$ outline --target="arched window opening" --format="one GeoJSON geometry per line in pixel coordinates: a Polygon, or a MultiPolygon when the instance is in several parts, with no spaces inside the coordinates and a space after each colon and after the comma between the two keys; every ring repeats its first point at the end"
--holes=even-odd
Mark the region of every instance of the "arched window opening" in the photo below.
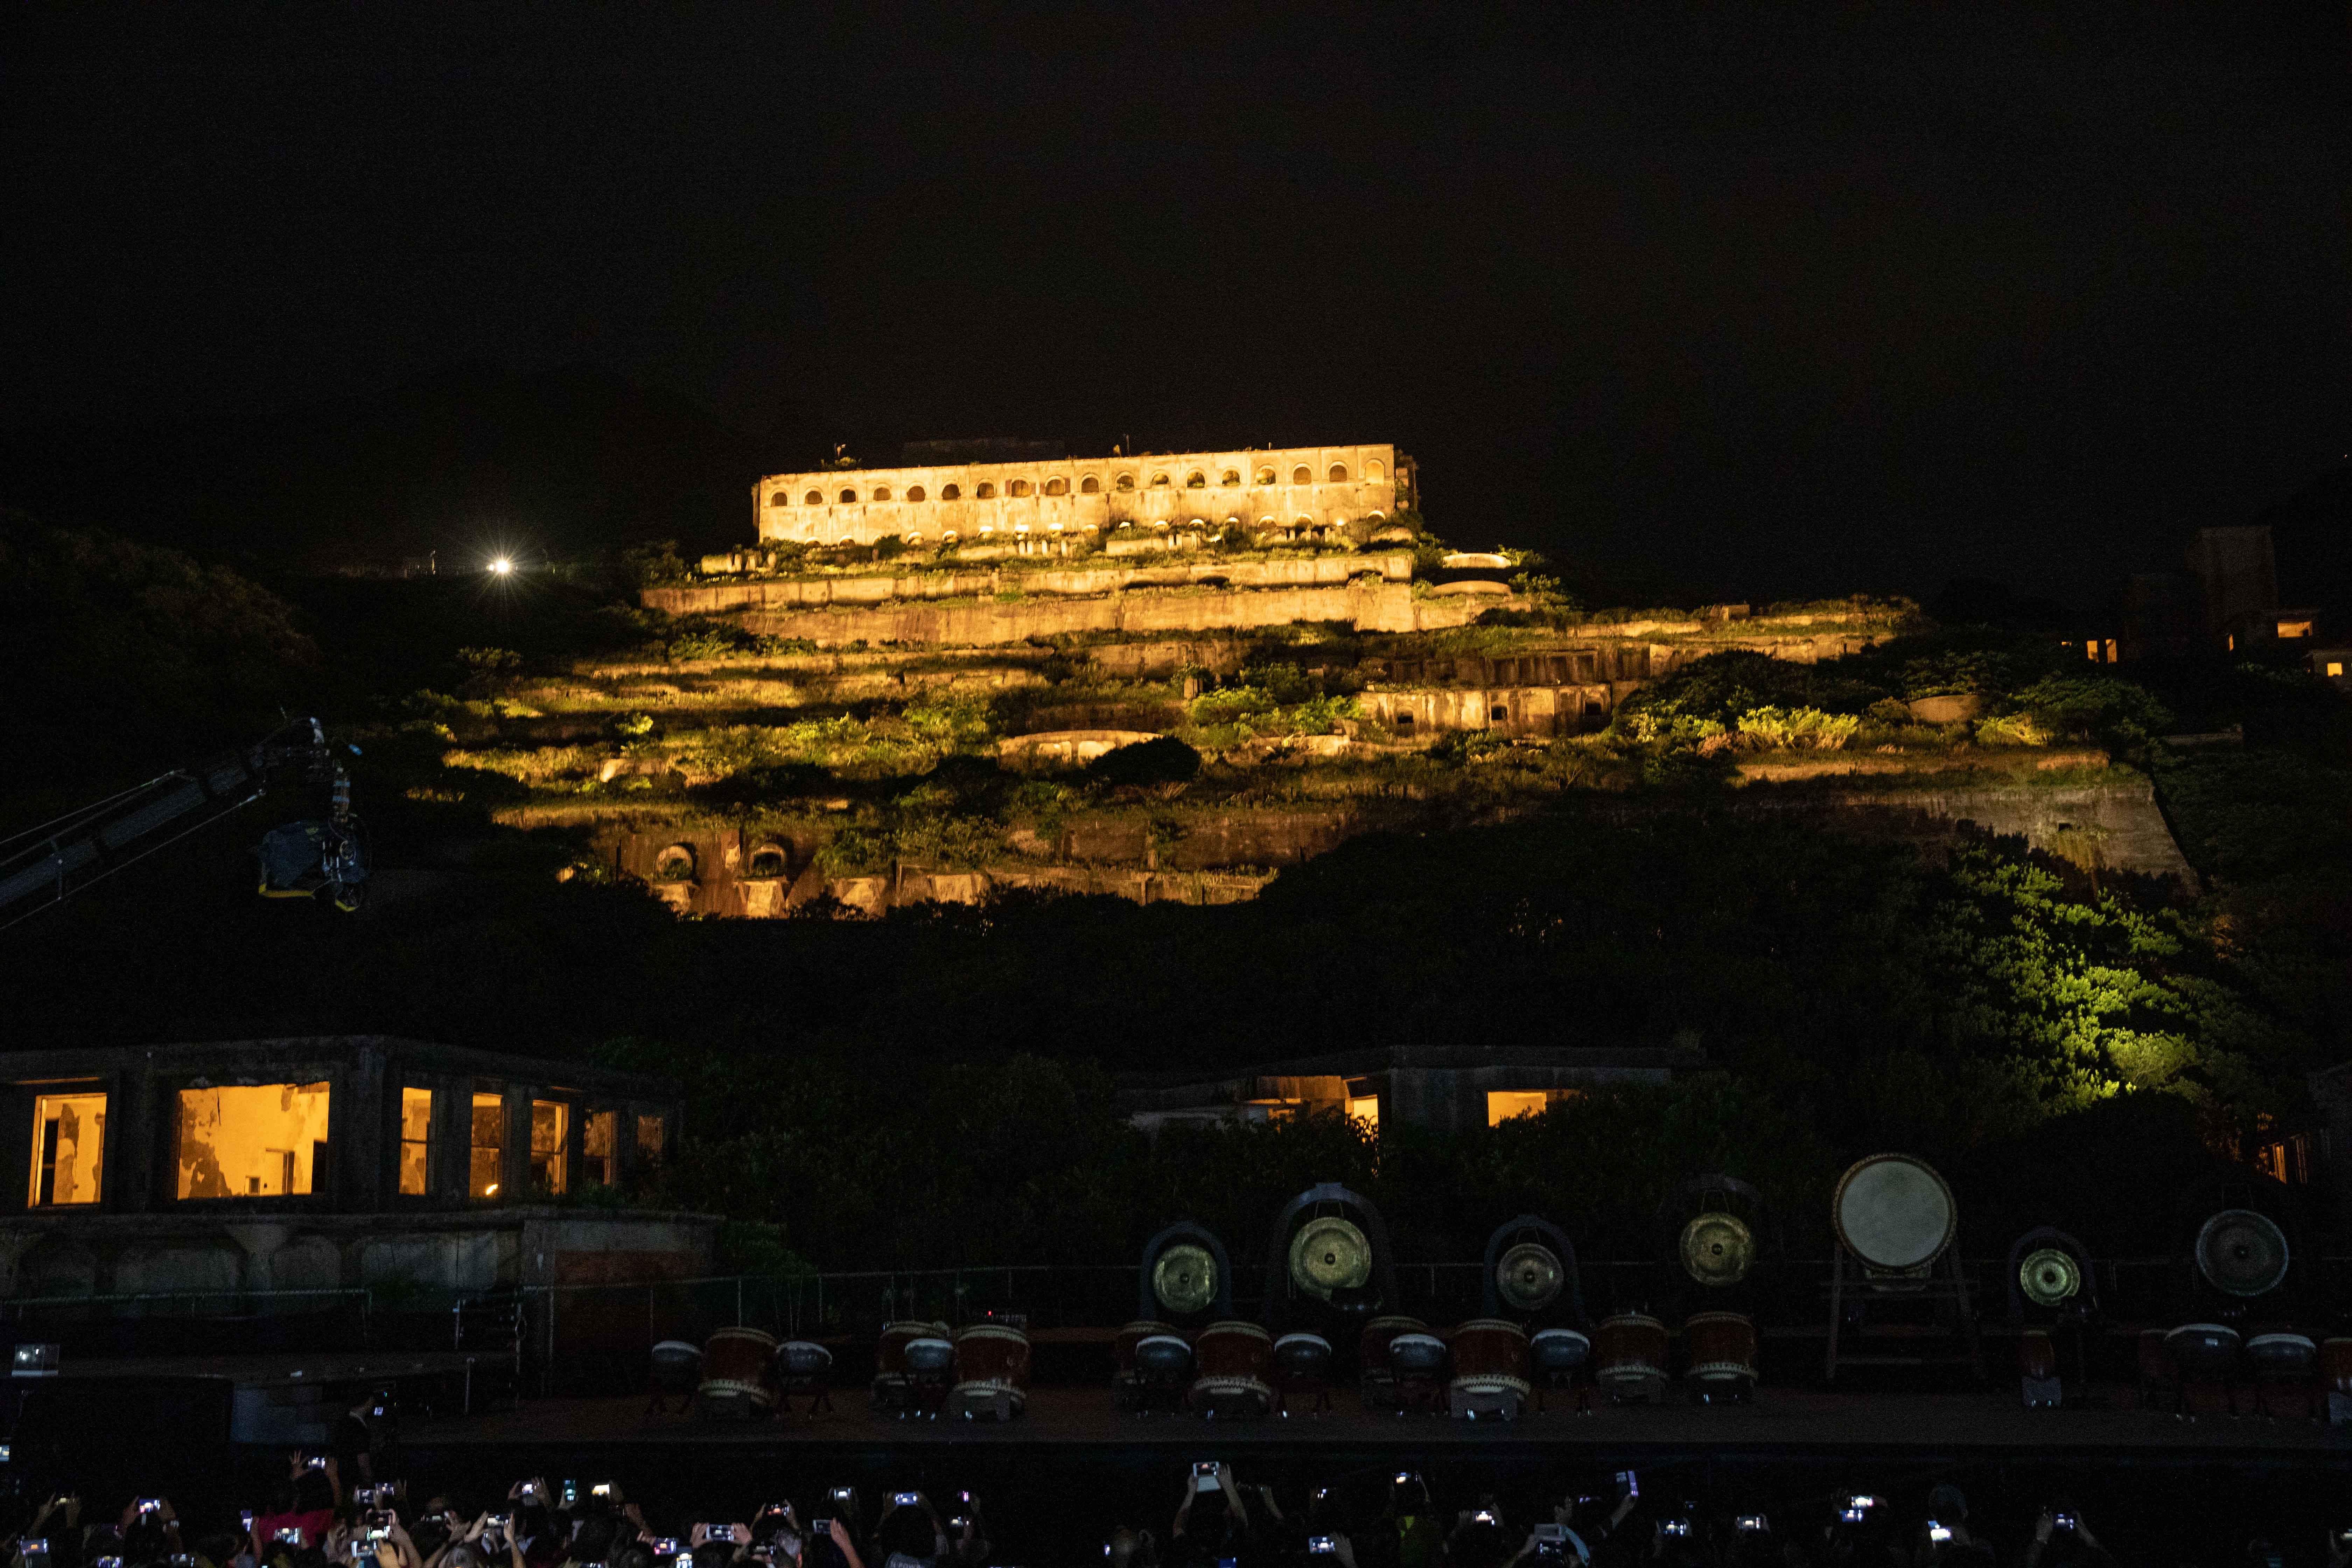
{"type": "Polygon", "coordinates": [[[788,858],[782,847],[771,844],[755,848],[749,859],[747,876],[757,879],[781,879],[787,874],[788,858]]]}
{"type": "Polygon", "coordinates": [[[1270,515],[1261,517],[1256,524],[1261,531],[1270,531],[1276,527],[1276,519],[1270,515]]]}
{"type": "Polygon", "coordinates": [[[1314,525],[1312,519],[1303,514],[1295,518],[1293,525],[1294,530],[1302,534],[1312,529],[1314,525]]]}
{"type": "Polygon", "coordinates": [[[891,500],[891,491],[888,486],[879,486],[874,491],[871,499],[876,501],[887,501],[891,500]]]}
{"type": "Polygon", "coordinates": [[[961,499],[961,493],[960,487],[952,482],[942,486],[941,498],[942,501],[952,501],[961,499]]]}
{"type": "Polygon", "coordinates": [[[654,879],[662,882],[683,882],[694,879],[696,868],[695,852],[689,845],[678,842],[665,847],[656,855],[653,869],[654,879]]]}
{"type": "Polygon", "coordinates": [[[995,495],[995,488],[992,482],[982,482],[977,486],[975,492],[975,499],[993,499],[995,495]]]}
{"type": "Polygon", "coordinates": [[[1117,489],[1122,492],[1132,491],[1135,488],[1135,482],[1133,474],[1122,474],[1118,477],[1117,489]]]}
{"type": "Polygon", "coordinates": [[[1154,474],[1150,484],[1154,488],[1164,488],[1170,486],[1171,482],[1170,476],[1163,472],[1154,474]]]}
{"type": "Polygon", "coordinates": [[[1228,469],[1223,472],[1221,481],[1222,485],[1228,488],[1238,487],[1241,482],[1241,476],[1237,470],[1228,469]]]}
{"type": "Polygon", "coordinates": [[[804,499],[804,504],[814,506],[822,504],[823,499],[821,492],[814,489],[806,492],[804,499]]]}
{"type": "Polygon", "coordinates": [[[1081,494],[1097,494],[1101,489],[1098,478],[1090,475],[1086,477],[1081,482],[1081,494]]]}
{"type": "Polygon", "coordinates": [[[790,505],[790,500],[787,493],[780,490],[772,495],[769,504],[772,508],[782,508],[790,505]]]}
{"type": "Polygon", "coordinates": [[[1393,728],[1401,733],[1410,733],[1414,726],[1414,717],[1412,713],[1400,711],[1395,715],[1393,728]]]}
{"type": "Polygon", "coordinates": [[[1009,494],[1015,498],[1026,498],[1032,493],[1031,482],[1025,479],[1017,479],[1010,482],[1009,494]]]}
{"type": "Polygon", "coordinates": [[[1205,488],[1207,482],[1204,476],[1200,470],[1195,470],[1188,476],[1185,488],[1192,489],[1205,488]]]}
{"type": "Polygon", "coordinates": [[[1292,484],[1297,485],[1307,485],[1312,482],[1310,467],[1301,464],[1295,468],[1292,477],[1292,484]]]}
{"type": "Polygon", "coordinates": [[[1366,466],[1365,474],[1367,480],[1377,481],[1384,478],[1384,467],[1379,459],[1369,460],[1366,466]]]}
{"type": "Polygon", "coordinates": [[[904,535],[904,542],[910,547],[920,545],[924,541],[924,535],[919,531],[909,531],[904,535]]]}
{"type": "Polygon", "coordinates": [[[1385,515],[1376,510],[1368,514],[1365,521],[1369,523],[1377,525],[1387,521],[1385,515]]]}
{"type": "Polygon", "coordinates": [[[1348,471],[1345,465],[1335,463],[1328,469],[1328,481],[1335,483],[1346,483],[1348,479],[1348,471]]]}
{"type": "Polygon", "coordinates": [[[1165,520],[1155,521],[1152,525],[1155,531],[1164,531],[1168,530],[1170,525],[1165,520]]]}
{"type": "Polygon", "coordinates": [[[943,542],[953,542],[960,539],[960,531],[953,529],[948,529],[943,531],[941,537],[943,542]]]}
{"type": "Polygon", "coordinates": [[[919,484],[908,488],[906,499],[910,502],[923,502],[927,498],[925,488],[919,484]]]}
{"type": "Polygon", "coordinates": [[[1255,482],[1261,486],[1273,486],[1276,480],[1276,471],[1270,467],[1265,467],[1258,470],[1255,482]]]}
{"type": "Polygon", "coordinates": [[[1047,480],[1045,486],[1044,493],[1048,496],[1062,496],[1067,493],[1067,480],[1058,477],[1047,480]]]}
{"type": "Polygon", "coordinates": [[[845,488],[839,494],[839,500],[843,503],[855,503],[857,499],[856,493],[854,489],[845,488]]]}

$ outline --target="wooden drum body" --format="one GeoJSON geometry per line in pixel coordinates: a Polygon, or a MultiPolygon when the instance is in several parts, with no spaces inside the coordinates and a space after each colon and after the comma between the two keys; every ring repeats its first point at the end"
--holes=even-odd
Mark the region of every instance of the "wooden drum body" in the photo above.
{"type": "Polygon", "coordinates": [[[877,1346],[877,1374],[883,1376],[903,1376],[908,1371],[905,1352],[908,1343],[919,1338],[947,1338],[949,1331],[944,1323],[912,1321],[898,1321],[885,1324],[877,1346]]]}
{"type": "Polygon", "coordinates": [[[1196,1373],[1188,1401],[1204,1415],[1223,1417],[1264,1415],[1273,1407],[1274,1393],[1270,1379],[1274,1365],[1274,1342],[1271,1335],[1255,1322],[1230,1320],[1211,1323],[1199,1333],[1193,1346],[1196,1373]]]}
{"type": "Polygon", "coordinates": [[[1024,1410],[1032,1346],[1026,1331],[1003,1324],[984,1322],[967,1326],[956,1334],[953,1343],[954,1384],[950,1392],[950,1404],[967,1419],[987,1416],[1007,1421],[1024,1410]]]}
{"type": "Polygon", "coordinates": [[[1497,1319],[1474,1319],[1458,1325],[1450,1336],[1453,1373],[1447,1397],[1449,1414],[1473,1419],[1481,1417],[1515,1418],[1532,1389],[1529,1380],[1529,1342],[1525,1331],[1517,1323],[1497,1319]]]}
{"type": "Polygon", "coordinates": [[[704,1349],[701,1381],[698,1390],[698,1403],[711,1415],[766,1415],[773,1409],[776,1395],[772,1366],[778,1345],[773,1336],[753,1328],[723,1328],[712,1333],[704,1349]]]}
{"type": "Polygon", "coordinates": [[[2320,1384],[2326,1396],[2327,1419],[2332,1424],[2352,1424],[2352,1337],[2338,1336],[2324,1340],[2319,1347],[2318,1364],[2320,1384]]]}
{"type": "Polygon", "coordinates": [[[1686,1376],[1701,1398],[1738,1397],[1751,1391],[1758,1378],[1756,1364],[1758,1336],[1753,1321],[1743,1313],[1713,1311],[1692,1314],[1685,1321],[1685,1332],[1688,1363],[1686,1376]]]}
{"type": "Polygon", "coordinates": [[[1388,1315],[1372,1318],[1359,1333],[1360,1366],[1366,1374],[1385,1373],[1389,1371],[1389,1346],[1395,1338],[1407,1333],[1426,1333],[1429,1326],[1420,1319],[1401,1315],[1388,1315]]]}
{"type": "Polygon", "coordinates": [[[1645,1398],[1654,1400],[1660,1397],[1666,1375],[1669,1339],[1664,1323],[1643,1313],[1624,1313],[1604,1320],[1597,1328],[1594,1355],[1594,1379],[1613,1398],[1645,1398]]]}

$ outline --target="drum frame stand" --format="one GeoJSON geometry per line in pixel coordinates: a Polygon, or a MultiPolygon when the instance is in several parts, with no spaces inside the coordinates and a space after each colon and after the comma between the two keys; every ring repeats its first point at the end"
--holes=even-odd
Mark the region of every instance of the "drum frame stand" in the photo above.
{"type": "Polygon", "coordinates": [[[1834,1382],[1840,1365],[1919,1365],[1968,1364],[1977,1383],[1986,1381],[1982,1350],[1970,1286],[1955,1254],[1949,1250],[1932,1266],[1930,1273],[1915,1283],[1906,1279],[1900,1289],[1873,1289],[1871,1273],[1855,1259],[1853,1294],[1848,1293],[1849,1250],[1842,1245],[1836,1248],[1829,1294],[1829,1328],[1825,1361],[1825,1380],[1834,1382]],[[1952,1302],[1967,1351],[1965,1355],[1912,1355],[1841,1352],[1846,1306],[1864,1307],[1872,1302],[1952,1302]]]}

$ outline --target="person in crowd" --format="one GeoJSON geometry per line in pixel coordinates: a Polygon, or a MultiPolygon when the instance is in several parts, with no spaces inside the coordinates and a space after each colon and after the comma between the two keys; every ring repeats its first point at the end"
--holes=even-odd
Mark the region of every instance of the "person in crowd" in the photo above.
{"type": "Polygon", "coordinates": [[[2073,1501],[2061,1497],[2042,1510],[2037,1517],[2032,1539],[2023,1554],[2024,1568],[2116,1568],[2113,1557],[2102,1547],[2073,1501]]]}
{"type": "Polygon", "coordinates": [[[298,1553],[306,1549],[321,1549],[335,1523],[341,1500],[336,1462],[332,1457],[310,1457],[298,1452],[290,1457],[289,1479],[272,1510],[256,1518],[252,1526],[252,1549],[257,1562],[267,1563],[284,1546],[298,1553]]]}
{"type": "Polygon", "coordinates": [[[1947,1481],[1932,1489],[1927,1502],[1927,1511],[1919,1527],[1912,1562],[1921,1568],[1932,1563],[1946,1568],[1976,1568],[1992,1563],[1990,1546],[1979,1541],[1969,1529],[1968,1502],[1959,1488],[1947,1481]]]}
{"type": "Polygon", "coordinates": [[[1106,1559],[1109,1568],[1159,1568],[1157,1543],[1150,1530],[1138,1530],[1123,1525],[1114,1531],[1107,1543],[1106,1559]]]}
{"type": "Polygon", "coordinates": [[[884,1568],[933,1568],[949,1552],[948,1532],[925,1493],[892,1493],[878,1520],[875,1534],[876,1550],[883,1554],[884,1568]],[[910,1497],[911,1502],[899,1500],[910,1497]]]}
{"type": "Polygon", "coordinates": [[[1187,1475],[1184,1496],[1172,1522],[1170,1540],[1171,1556],[1176,1565],[1212,1564],[1241,1559],[1250,1542],[1251,1526],[1246,1501],[1228,1466],[1219,1460],[1206,1476],[1196,1469],[1187,1475]]]}

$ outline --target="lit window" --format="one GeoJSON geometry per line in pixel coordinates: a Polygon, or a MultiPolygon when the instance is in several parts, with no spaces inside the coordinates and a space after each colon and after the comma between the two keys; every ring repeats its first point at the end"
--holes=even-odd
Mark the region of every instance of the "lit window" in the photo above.
{"type": "Polygon", "coordinates": [[[2277,623],[2275,635],[2282,639],[2308,637],[2313,635],[2313,622],[2307,620],[2282,620],[2277,623]]]}
{"type": "Polygon", "coordinates": [[[429,1089],[404,1088],[402,1091],[398,1192],[404,1196],[421,1196],[428,1194],[429,1142],[434,1096],[429,1089]]]}
{"type": "Polygon", "coordinates": [[[1201,471],[1195,470],[1187,478],[1185,489],[1192,489],[1205,488],[1206,482],[1205,477],[1201,471]]]}
{"type": "Polygon", "coordinates": [[[502,1095],[478,1092],[473,1096],[468,1195],[477,1198],[495,1198],[500,1191],[505,1111],[502,1095]]]}
{"type": "Polygon", "coordinates": [[[636,1118],[636,1143],[640,1163],[658,1165],[664,1155],[666,1134],[666,1120],[659,1114],[641,1115],[636,1118]]]}
{"type": "Polygon", "coordinates": [[[614,1163],[618,1113],[610,1110],[590,1113],[584,1122],[583,1132],[583,1178],[590,1182],[608,1185],[615,1184],[616,1173],[614,1163]]]}
{"type": "Polygon", "coordinates": [[[176,1194],[180,1199],[302,1195],[313,1193],[325,1163],[329,1129],[330,1090],[326,1082],[188,1089],[179,1092],[175,1162],[177,1170],[176,1194]]]}
{"type": "Polygon", "coordinates": [[[1379,459],[1369,460],[1365,468],[1365,478],[1370,481],[1378,481],[1384,477],[1384,467],[1379,459]]]}
{"type": "Polygon", "coordinates": [[[1276,477],[1274,469],[1270,466],[1260,469],[1256,476],[1256,484],[1263,486],[1270,486],[1276,483],[1276,477]]]}
{"type": "Polygon", "coordinates": [[[97,1203],[100,1197],[107,1097],[101,1093],[40,1095],[35,1102],[29,1205],[37,1208],[97,1203]]]}
{"type": "Polygon", "coordinates": [[[2341,678],[2345,672],[2345,666],[2340,661],[2328,661],[2326,665],[2326,675],[2330,678],[2341,678]]]}
{"type": "Polygon", "coordinates": [[[1366,1129],[1376,1131],[1380,1121],[1379,1100],[1377,1095],[1349,1096],[1347,1102],[1348,1115],[1363,1125],[1366,1129]]]}
{"type": "Polygon", "coordinates": [[[925,488],[919,484],[908,488],[906,499],[910,502],[923,502],[927,498],[925,488]]]}
{"type": "Polygon", "coordinates": [[[1058,477],[1047,480],[1043,492],[1049,496],[1062,496],[1067,493],[1067,480],[1058,477]]]}
{"type": "Polygon", "coordinates": [[[1486,1096],[1489,1126],[1496,1126],[1511,1118],[1526,1115],[1539,1115],[1546,1109],[1550,1098],[1547,1091],[1489,1091],[1486,1096]]]}
{"type": "Polygon", "coordinates": [[[561,1194],[568,1191],[566,1157],[569,1125],[569,1107],[562,1102],[534,1100],[531,1105],[531,1163],[530,1183],[532,1191],[561,1194]]]}
{"type": "Polygon", "coordinates": [[[1170,486],[1171,481],[1169,475],[1164,473],[1155,473],[1150,482],[1153,488],[1165,488],[1170,486]]]}

